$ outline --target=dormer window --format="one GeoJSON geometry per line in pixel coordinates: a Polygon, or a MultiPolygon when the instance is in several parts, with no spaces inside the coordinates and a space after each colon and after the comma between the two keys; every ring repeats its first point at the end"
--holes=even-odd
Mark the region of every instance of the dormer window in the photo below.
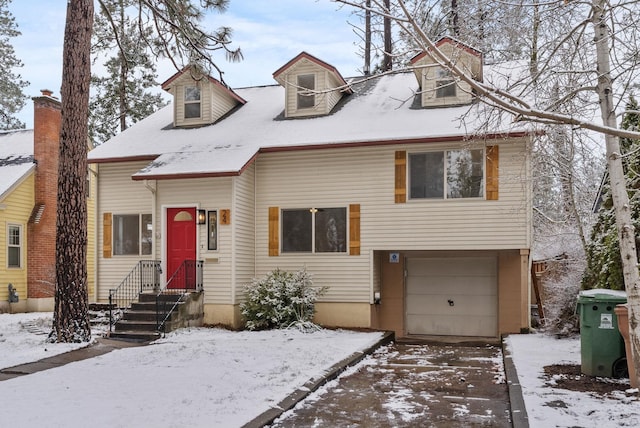
{"type": "Polygon", "coordinates": [[[195,86],[186,86],[184,94],[185,94],[184,101],[184,115],[185,119],[197,118],[201,118],[201,92],[199,87],[195,86]]]}
{"type": "Polygon", "coordinates": [[[312,108],[315,106],[315,94],[311,91],[315,90],[315,74],[306,74],[302,75],[297,75],[297,109],[312,108]]]}
{"type": "Polygon", "coordinates": [[[436,98],[456,97],[456,86],[455,81],[450,71],[441,67],[436,70],[436,98]]]}

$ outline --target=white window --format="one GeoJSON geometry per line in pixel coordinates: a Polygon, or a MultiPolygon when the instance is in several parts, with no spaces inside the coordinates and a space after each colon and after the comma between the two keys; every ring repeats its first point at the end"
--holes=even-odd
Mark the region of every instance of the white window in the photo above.
{"type": "Polygon", "coordinates": [[[199,87],[193,86],[185,86],[184,109],[184,119],[197,118],[201,118],[201,92],[199,87]]]}
{"type": "Polygon", "coordinates": [[[22,265],[22,240],[23,242],[22,233],[22,227],[19,225],[13,225],[9,224],[7,232],[8,244],[7,254],[8,258],[7,263],[8,267],[13,268],[20,268],[22,265]]]}
{"type": "Polygon", "coordinates": [[[442,68],[436,68],[436,98],[454,97],[457,95],[456,90],[456,84],[454,79],[450,71],[446,69],[442,68]]]}
{"type": "Polygon", "coordinates": [[[113,215],[113,255],[150,255],[152,252],[153,232],[152,227],[152,214],[133,214],[129,215],[113,215]]]}
{"type": "Polygon", "coordinates": [[[410,199],[441,199],[474,198],[484,197],[484,149],[461,149],[457,150],[438,151],[421,153],[414,153],[409,155],[409,165],[410,199]]]}
{"type": "Polygon", "coordinates": [[[313,253],[346,252],[347,244],[346,227],[347,219],[346,208],[341,207],[337,208],[321,208],[287,209],[282,210],[282,252],[300,252],[313,253]]]}
{"type": "Polygon", "coordinates": [[[297,109],[309,108],[313,108],[315,105],[315,94],[308,92],[315,90],[315,74],[307,74],[303,75],[297,75],[297,109]]]}

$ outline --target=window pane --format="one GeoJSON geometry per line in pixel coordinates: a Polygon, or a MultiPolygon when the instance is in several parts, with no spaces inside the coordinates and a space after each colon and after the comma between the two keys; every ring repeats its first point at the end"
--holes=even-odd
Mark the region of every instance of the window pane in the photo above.
{"type": "Polygon", "coordinates": [[[452,97],[456,97],[456,85],[454,80],[450,80],[436,80],[436,98],[452,97]]]}
{"type": "Polygon", "coordinates": [[[20,247],[9,247],[8,250],[8,266],[11,267],[20,267],[20,247]]]}
{"type": "Polygon", "coordinates": [[[429,153],[412,154],[409,156],[410,180],[410,198],[444,198],[444,152],[431,152],[429,153]]]}
{"type": "Polygon", "coordinates": [[[114,255],[139,255],[139,215],[113,215],[113,233],[114,255]]]}
{"type": "Polygon", "coordinates": [[[200,89],[197,87],[185,87],[185,101],[199,101],[200,99],[200,89]]]}
{"type": "Polygon", "coordinates": [[[315,94],[301,94],[306,89],[311,90],[315,90],[315,75],[311,74],[306,75],[299,75],[297,79],[298,89],[297,100],[297,104],[298,108],[307,108],[314,107],[315,103],[315,94]]]}
{"type": "Polygon", "coordinates": [[[8,229],[9,237],[8,242],[10,246],[19,246],[20,244],[20,228],[16,226],[9,226],[8,229]]]}
{"type": "Polygon", "coordinates": [[[142,255],[148,255],[152,254],[153,231],[152,218],[152,214],[144,214],[141,216],[142,224],[142,230],[141,234],[142,244],[141,242],[142,255]]]}
{"type": "Polygon", "coordinates": [[[315,216],[315,252],[346,252],[346,208],[325,208],[319,209],[315,216]]]}
{"type": "Polygon", "coordinates": [[[484,178],[483,168],[484,162],[483,149],[477,149],[475,150],[455,150],[447,152],[447,198],[463,198],[482,197],[484,194],[483,190],[484,188],[483,182],[484,178]]]}
{"type": "Polygon", "coordinates": [[[282,210],[282,252],[312,252],[312,215],[309,209],[301,210],[282,210]]]}
{"type": "Polygon", "coordinates": [[[184,108],[185,109],[184,116],[186,118],[198,118],[201,116],[200,111],[200,103],[198,102],[193,102],[191,103],[185,103],[184,108]]]}

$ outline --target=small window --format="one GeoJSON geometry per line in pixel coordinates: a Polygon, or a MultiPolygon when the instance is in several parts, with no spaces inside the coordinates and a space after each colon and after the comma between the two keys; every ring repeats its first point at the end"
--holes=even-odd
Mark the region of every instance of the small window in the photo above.
{"type": "Polygon", "coordinates": [[[468,149],[409,154],[410,199],[444,199],[473,198],[484,197],[484,149],[468,149]]]}
{"type": "Polygon", "coordinates": [[[185,119],[194,118],[201,118],[201,92],[199,87],[193,86],[186,86],[185,89],[184,112],[185,119]]]}
{"type": "Polygon", "coordinates": [[[152,223],[152,214],[134,214],[132,215],[113,215],[113,241],[114,255],[150,255],[152,252],[153,236],[152,223]]]}
{"type": "Polygon", "coordinates": [[[18,225],[8,225],[8,268],[21,268],[22,241],[22,227],[18,225]]]}
{"type": "Polygon", "coordinates": [[[322,253],[335,252],[346,252],[346,227],[347,219],[346,208],[341,207],[337,208],[320,208],[288,209],[282,210],[282,252],[290,252],[322,253]]]}
{"type": "Polygon", "coordinates": [[[300,109],[307,108],[311,108],[315,106],[315,94],[308,92],[315,90],[315,74],[297,75],[297,108],[300,109]]]}
{"type": "Polygon", "coordinates": [[[436,72],[436,98],[454,97],[457,95],[456,88],[456,84],[454,79],[450,71],[445,69],[439,68],[436,72]]]}

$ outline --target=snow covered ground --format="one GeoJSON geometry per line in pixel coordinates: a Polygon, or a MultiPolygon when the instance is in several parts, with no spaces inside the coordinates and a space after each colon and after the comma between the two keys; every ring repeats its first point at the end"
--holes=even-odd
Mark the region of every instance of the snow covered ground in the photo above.
{"type": "MultiPolygon", "coordinates": [[[[507,338],[507,345],[512,355],[521,385],[531,428],[566,427],[640,427],[640,404],[636,391],[628,390],[629,394],[620,392],[605,396],[595,393],[571,391],[553,386],[553,379],[547,381],[542,377],[543,367],[555,364],[580,364],[580,338],[559,339],[543,334],[532,334],[530,335],[512,335],[507,338]]],[[[616,380],[629,386],[628,380],[616,380]]]]}
{"type": "MultiPolygon", "coordinates": [[[[368,347],[382,336],[378,333],[323,330],[312,334],[303,334],[295,331],[240,332],[204,328],[180,330],[148,346],[118,350],[105,355],[53,369],[0,382],[0,425],[18,427],[184,427],[229,427],[240,426],[274,405],[309,379],[321,376],[324,370],[354,352],[368,347]]],[[[605,397],[553,387],[541,378],[544,366],[552,364],[580,364],[579,339],[556,339],[542,334],[510,336],[507,341],[520,378],[531,427],[640,426],[640,407],[635,395],[619,394],[605,397]]],[[[67,351],[80,345],[50,344],[45,341],[51,314],[0,314],[0,368],[5,368],[67,351]]]]}

